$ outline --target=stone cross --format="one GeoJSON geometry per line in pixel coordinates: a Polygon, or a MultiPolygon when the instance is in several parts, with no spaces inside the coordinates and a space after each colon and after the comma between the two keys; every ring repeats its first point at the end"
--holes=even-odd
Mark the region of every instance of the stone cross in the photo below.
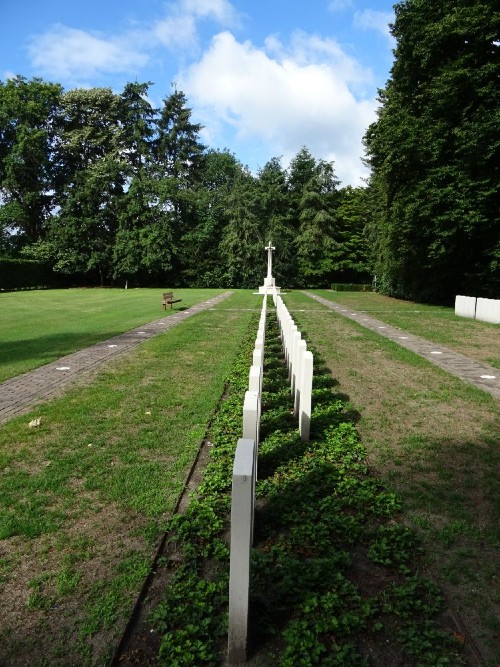
{"type": "Polygon", "coordinates": [[[275,280],[272,275],[272,253],[275,249],[270,240],[269,245],[265,248],[268,254],[268,265],[267,276],[264,281],[263,285],[259,287],[259,294],[267,294],[267,290],[273,290],[274,293],[280,293],[280,288],[275,285],[275,280]]]}
{"type": "Polygon", "coordinates": [[[272,251],[276,248],[272,246],[270,241],[268,246],[265,248],[268,252],[268,274],[267,272],[268,285],[272,285],[272,280],[268,280],[273,278],[272,277],[272,251]]]}

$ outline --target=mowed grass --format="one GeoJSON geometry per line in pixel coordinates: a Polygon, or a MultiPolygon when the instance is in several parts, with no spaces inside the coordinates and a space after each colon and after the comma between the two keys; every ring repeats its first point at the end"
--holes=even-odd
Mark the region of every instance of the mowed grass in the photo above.
{"type": "Polygon", "coordinates": [[[397,327],[436,343],[440,344],[479,361],[500,368],[500,325],[482,322],[456,316],[453,307],[436,306],[395,299],[375,293],[345,292],[334,292],[330,290],[313,290],[317,294],[356,311],[366,312],[371,316],[393,326],[397,327]]]}
{"type": "Polygon", "coordinates": [[[208,423],[218,402],[254,309],[260,308],[259,299],[249,292],[238,292],[210,311],[200,312],[107,366],[90,386],[74,387],[62,397],[37,407],[36,411],[0,426],[0,663],[11,665],[107,665],[146,575],[165,522],[173,510],[208,423]],[[27,428],[32,417],[42,417],[39,429],[27,428]]]}
{"type": "MultiPolygon", "coordinates": [[[[318,350],[331,372],[339,395],[349,400],[373,472],[390,485],[402,497],[404,521],[418,529],[425,548],[427,567],[432,576],[443,589],[450,607],[457,613],[481,654],[485,664],[495,666],[500,663],[500,508],[498,489],[500,474],[500,403],[489,395],[448,374],[420,357],[297,292],[285,296],[286,303],[303,334],[318,350]]],[[[456,318],[448,311],[388,299],[379,295],[334,293],[324,290],[321,295],[353,308],[365,310],[375,317],[432,340],[440,332],[451,330],[452,348],[463,340],[472,349],[482,348],[484,354],[492,356],[498,348],[485,343],[484,332],[492,327],[456,318]]]]}
{"type": "MultiPolygon", "coordinates": [[[[165,313],[161,307],[162,289],[157,289],[80,288],[64,290],[45,290],[4,293],[0,293],[0,382],[93,344],[107,339],[150,321],[173,314],[169,308],[165,313]]],[[[174,296],[183,300],[174,305],[174,310],[188,308],[223,291],[213,289],[185,290],[174,290],[174,296]]]]}
{"type": "MultiPolygon", "coordinates": [[[[165,519],[171,512],[253,312],[247,309],[260,309],[261,298],[240,291],[211,311],[198,314],[107,367],[92,386],[76,388],[33,412],[0,427],[0,664],[12,665],[106,665],[150,564],[165,519]],[[30,419],[42,416],[39,429],[28,429],[30,419]]],[[[499,663],[499,527],[498,476],[500,469],[498,438],[500,420],[499,403],[409,352],[327,309],[298,292],[284,297],[300,328],[321,354],[331,370],[338,393],[348,397],[373,470],[403,497],[403,518],[418,529],[426,549],[428,569],[443,589],[491,666],[499,663]]],[[[153,316],[126,325],[121,331],[161,316],[161,291],[151,290],[153,316]]],[[[194,290],[183,297],[182,308],[218,292],[206,290],[207,296],[194,299],[194,290]]],[[[420,313],[420,326],[432,331],[433,316],[420,313]]],[[[480,325],[473,331],[483,331],[481,324],[459,320],[456,327],[480,325]]],[[[416,304],[397,303],[398,309],[421,310],[416,304]]],[[[125,303],[120,317],[129,317],[125,303]]],[[[370,314],[389,322],[380,312],[370,314]]],[[[384,305],[390,316],[390,299],[384,305]]]]}

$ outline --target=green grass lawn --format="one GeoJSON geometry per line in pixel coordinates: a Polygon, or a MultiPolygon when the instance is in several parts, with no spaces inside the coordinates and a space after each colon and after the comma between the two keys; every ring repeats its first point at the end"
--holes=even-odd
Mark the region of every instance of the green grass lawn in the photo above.
{"type": "MultiPolygon", "coordinates": [[[[338,397],[325,364],[315,350],[311,441],[302,443],[291,408],[293,403],[275,315],[269,311],[267,320],[255,522],[250,585],[250,636],[249,667],[317,667],[335,664],[339,667],[397,667],[438,667],[460,664],[461,649],[448,625],[439,622],[443,601],[438,591],[421,570],[420,550],[413,531],[401,524],[400,501],[366,466],[364,450],[344,399],[338,397]]],[[[235,443],[241,433],[243,396],[248,385],[248,365],[255,339],[251,335],[242,347],[223,401],[209,429],[213,455],[204,471],[204,478],[186,512],[171,520],[168,547],[159,570],[160,581],[169,576],[160,603],[150,605],[153,635],[159,634],[159,664],[203,667],[225,664],[229,557],[226,541],[235,443]]],[[[147,629],[129,650],[140,663],[147,629]]]]}
{"type": "MultiPolygon", "coordinates": [[[[161,311],[162,289],[129,289],[91,288],[87,289],[47,290],[0,293],[0,382],[93,344],[107,339],[150,321],[172,314],[171,310],[161,311]]],[[[174,290],[175,298],[182,298],[181,302],[174,305],[174,310],[188,308],[196,303],[208,299],[222,291],[213,289],[185,290],[174,290]]]]}
{"type": "MultiPolygon", "coordinates": [[[[260,312],[261,298],[246,291],[238,291],[213,309],[196,315],[106,366],[91,386],[75,387],[62,396],[0,427],[0,664],[105,665],[143,581],[165,521],[173,509],[184,480],[237,355],[253,314],[260,312]],[[41,427],[29,430],[29,420],[41,416],[41,427]]],[[[448,602],[459,612],[490,665],[497,665],[500,609],[498,503],[500,408],[498,402],[413,354],[329,310],[297,291],[284,297],[301,330],[320,353],[333,379],[333,400],[340,396],[361,435],[371,473],[400,493],[403,521],[417,529],[425,546],[425,568],[445,591],[448,602]]],[[[169,313],[161,312],[161,290],[94,290],[1,294],[0,350],[14,352],[12,375],[169,313]],[[33,341],[34,349],[28,354],[28,340],[33,341]]],[[[455,318],[450,309],[432,309],[372,295],[356,295],[357,305],[344,294],[324,291],[326,298],[342,297],[353,308],[363,308],[378,318],[432,339],[440,331],[450,333],[449,347],[460,345],[494,357],[489,331],[498,335],[498,327],[455,318]]],[[[187,307],[221,290],[174,290],[183,301],[175,307],[187,307]]]]}
{"type": "Polygon", "coordinates": [[[477,360],[500,368],[500,326],[456,316],[454,312],[454,308],[417,303],[395,299],[375,293],[347,292],[336,292],[329,290],[314,290],[315,293],[355,311],[365,312],[375,318],[406,331],[447,347],[477,360]]]}
{"type": "MultiPolygon", "coordinates": [[[[106,664],[146,573],[166,518],[172,512],[209,420],[215,408],[258,299],[249,292],[238,292],[211,311],[200,312],[107,366],[91,386],[73,388],[62,397],[44,404],[31,413],[0,426],[0,607],[3,613],[0,634],[0,663],[37,665],[106,664]],[[27,428],[30,419],[41,416],[41,426],[36,429],[27,428]]],[[[188,305],[201,297],[201,292],[183,294],[188,305]]],[[[131,324],[134,314],[122,315],[131,324]]]]}
{"type": "MultiPolygon", "coordinates": [[[[417,528],[425,546],[427,567],[446,594],[449,603],[459,614],[485,657],[485,664],[496,665],[500,659],[500,581],[498,575],[500,568],[500,506],[498,500],[498,480],[500,476],[500,403],[491,396],[446,373],[426,360],[312,300],[297,291],[284,297],[300,329],[318,350],[327,365],[336,384],[335,392],[350,402],[372,471],[397,491],[402,499],[405,522],[417,528]]],[[[439,342],[464,351],[479,351],[486,358],[498,354],[498,327],[455,317],[452,310],[401,302],[374,294],[336,293],[324,290],[320,295],[346,305],[354,312],[364,310],[374,317],[439,342]]]]}

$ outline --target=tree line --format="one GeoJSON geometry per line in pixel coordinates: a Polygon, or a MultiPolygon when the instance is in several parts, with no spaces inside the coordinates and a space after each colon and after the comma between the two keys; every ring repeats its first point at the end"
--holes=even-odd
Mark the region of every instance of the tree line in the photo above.
{"type": "Polygon", "coordinates": [[[184,93],[176,90],[164,99],[160,109],[153,108],[148,98],[149,83],[127,83],[120,95],[106,88],[64,90],[59,84],[18,77],[0,83],[0,254],[46,260],[56,270],[90,282],[255,288],[265,271],[264,247],[270,239],[276,245],[275,272],[278,283],[286,287],[327,287],[333,282],[367,282],[373,278],[379,291],[393,296],[429,301],[450,301],[455,293],[500,297],[500,11],[494,0],[405,0],[395,5],[395,20],[391,28],[396,41],[393,64],[386,87],[380,91],[378,117],[365,133],[366,162],[372,171],[366,188],[340,187],[333,163],[317,159],[303,146],[285,170],[279,157],[271,158],[254,176],[230,151],[207,149],[200,140],[201,125],[193,123],[184,93]]]}
{"type": "Polygon", "coordinates": [[[270,238],[276,243],[276,279],[285,286],[327,286],[334,280],[370,279],[367,244],[363,241],[365,195],[363,188],[340,188],[332,163],[316,160],[304,146],[286,169],[273,157],[255,176],[228,151],[209,150],[200,142],[201,125],[193,123],[184,93],[177,90],[164,99],[161,109],[154,109],[148,98],[149,83],[127,83],[120,95],[106,88],[63,90],[60,85],[18,76],[0,84],[0,168],[2,203],[0,207],[3,254],[18,254],[48,262],[56,271],[103,284],[209,286],[255,287],[261,282],[265,265],[264,246],[270,238]]]}
{"type": "Polygon", "coordinates": [[[376,122],[368,128],[365,139],[368,162],[371,167],[370,192],[371,212],[366,231],[372,252],[373,271],[377,275],[378,289],[392,295],[430,301],[449,301],[456,293],[500,298],[500,7],[495,0],[409,0],[395,5],[395,20],[391,30],[397,43],[390,79],[379,93],[380,106],[376,122]]]}

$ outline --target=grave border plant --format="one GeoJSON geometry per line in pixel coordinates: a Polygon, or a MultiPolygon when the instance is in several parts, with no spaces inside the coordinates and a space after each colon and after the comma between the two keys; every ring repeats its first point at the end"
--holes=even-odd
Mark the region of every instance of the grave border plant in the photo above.
{"type": "MultiPolygon", "coordinates": [[[[330,373],[315,353],[315,367],[311,442],[302,443],[291,411],[291,402],[274,313],[268,312],[254,546],[252,553],[249,664],[288,667],[312,667],[316,665],[444,665],[461,663],[459,644],[439,625],[444,602],[433,583],[421,575],[422,561],[415,535],[399,521],[399,499],[370,474],[355,424],[356,415],[350,412],[341,394],[335,393],[330,373]]],[[[255,317],[227,383],[227,389],[209,432],[211,456],[203,478],[185,513],[177,515],[168,523],[170,555],[161,564],[170,570],[171,579],[163,600],[152,613],[151,621],[162,637],[157,660],[170,667],[216,665],[224,659],[227,624],[227,593],[229,574],[228,523],[234,450],[242,429],[242,405],[247,383],[257,317],[255,317]]]]}

